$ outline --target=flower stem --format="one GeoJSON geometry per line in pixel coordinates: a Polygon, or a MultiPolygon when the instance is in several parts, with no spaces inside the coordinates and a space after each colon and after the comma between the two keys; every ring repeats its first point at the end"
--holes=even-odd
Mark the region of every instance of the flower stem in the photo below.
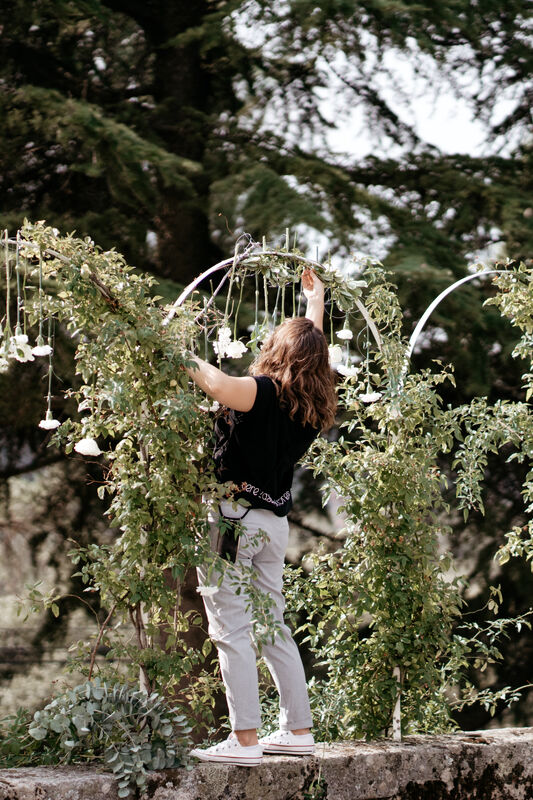
{"type": "Polygon", "coordinates": [[[9,338],[11,334],[10,317],[10,280],[9,257],[9,251],[8,232],[6,228],[5,233],[5,260],[6,282],[6,334],[9,338]]]}
{"type": "Polygon", "coordinates": [[[21,300],[20,283],[20,275],[19,252],[19,247],[20,233],[17,231],[16,241],[15,262],[16,279],[17,295],[17,310],[16,325],[18,329],[20,326],[20,314],[22,302],[21,300]]]}
{"type": "MultiPolygon", "coordinates": [[[[51,414],[51,396],[52,374],[52,354],[53,350],[52,345],[52,318],[53,317],[49,316],[48,321],[48,344],[52,349],[49,354],[48,375],[48,384],[47,407],[47,412],[51,414]]],[[[42,324],[42,316],[41,318],[41,326],[42,324]]]]}

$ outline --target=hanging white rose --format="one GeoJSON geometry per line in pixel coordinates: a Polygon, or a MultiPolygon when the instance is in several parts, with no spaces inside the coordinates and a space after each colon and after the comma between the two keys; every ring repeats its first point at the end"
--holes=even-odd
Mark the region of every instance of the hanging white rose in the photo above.
{"type": "Polygon", "coordinates": [[[223,327],[218,330],[217,340],[213,344],[213,348],[216,354],[222,357],[224,357],[226,353],[226,350],[231,341],[232,335],[230,327],[223,327]]]}
{"type": "Polygon", "coordinates": [[[33,347],[31,351],[34,356],[47,356],[52,353],[52,349],[49,345],[45,345],[41,346],[37,345],[38,346],[33,347]]]}
{"type": "Polygon", "coordinates": [[[343,351],[340,345],[333,345],[328,348],[329,355],[329,359],[332,364],[338,364],[342,362],[343,358],[343,351]]]}
{"type": "Polygon", "coordinates": [[[242,341],[236,340],[229,343],[226,348],[226,355],[231,358],[241,358],[243,354],[248,350],[246,346],[242,341]]]}
{"type": "Polygon", "coordinates": [[[238,340],[232,341],[232,333],[230,328],[226,326],[219,329],[217,339],[213,344],[213,348],[216,354],[221,357],[240,358],[245,353],[247,349],[246,345],[238,340]]]}
{"type": "Polygon", "coordinates": [[[16,334],[10,337],[8,356],[22,362],[33,361],[34,359],[31,348],[28,343],[28,337],[24,334],[16,334]]]}
{"type": "Polygon", "coordinates": [[[39,422],[39,427],[46,430],[52,430],[58,428],[61,424],[61,422],[53,418],[51,413],[52,412],[48,411],[45,418],[39,422]]]}
{"type": "Polygon", "coordinates": [[[336,335],[339,339],[347,341],[352,339],[353,338],[353,334],[351,330],[347,328],[342,329],[336,333],[336,335]]]}
{"type": "Polygon", "coordinates": [[[373,392],[371,393],[365,393],[358,395],[358,399],[362,402],[368,404],[373,403],[377,401],[382,397],[382,393],[378,392],[373,392]]]}
{"type": "Polygon", "coordinates": [[[0,373],[6,373],[9,368],[9,362],[3,355],[1,356],[0,357],[0,373]]]}
{"type": "Polygon", "coordinates": [[[34,356],[49,356],[52,352],[52,347],[44,342],[43,336],[39,336],[37,340],[36,346],[33,347],[31,351],[34,356]]]}
{"type": "Polygon", "coordinates": [[[336,365],[336,370],[342,375],[346,377],[354,377],[358,375],[360,371],[358,367],[354,366],[348,366],[341,364],[336,365]]]}
{"type": "Polygon", "coordinates": [[[92,456],[96,456],[100,455],[102,451],[100,449],[97,443],[94,439],[90,438],[83,438],[77,442],[74,446],[74,450],[79,453],[83,455],[92,456]]]}

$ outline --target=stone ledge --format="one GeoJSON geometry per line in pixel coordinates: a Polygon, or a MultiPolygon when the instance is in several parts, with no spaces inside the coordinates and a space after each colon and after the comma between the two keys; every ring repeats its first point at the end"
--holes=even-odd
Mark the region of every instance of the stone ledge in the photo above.
{"type": "MultiPolygon", "coordinates": [[[[146,798],[150,800],[306,800],[315,797],[324,800],[530,800],[533,796],[533,728],[495,729],[438,736],[412,736],[401,742],[349,742],[318,746],[315,757],[266,756],[260,766],[252,769],[216,764],[199,764],[191,770],[180,769],[151,773],[146,798]]],[[[89,767],[46,767],[0,770],[0,800],[118,800],[114,775],[89,767]]]]}

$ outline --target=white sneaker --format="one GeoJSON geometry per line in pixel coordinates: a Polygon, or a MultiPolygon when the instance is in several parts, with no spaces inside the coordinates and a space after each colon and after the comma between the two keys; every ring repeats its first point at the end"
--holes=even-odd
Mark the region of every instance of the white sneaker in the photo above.
{"type": "Polygon", "coordinates": [[[246,746],[242,746],[236,737],[230,737],[226,740],[205,749],[193,749],[189,754],[203,761],[232,764],[250,767],[259,765],[262,760],[263,749],[260,745],[246,746]]]}
{"type": "Polygon", "coordinates": [[[289,731],[282,731],[278,730],[259,740],[259,744],[263,747],[263,753],[289,754],[296,755],[310,755],[314,753],[314,738],[312,734],[294,734],[289,731]]]}

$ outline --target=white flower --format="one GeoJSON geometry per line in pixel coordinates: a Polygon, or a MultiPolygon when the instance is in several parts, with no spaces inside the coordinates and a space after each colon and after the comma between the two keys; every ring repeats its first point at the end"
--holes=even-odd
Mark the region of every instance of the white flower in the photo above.
{"type": "Polygon", "coordinates": [[[216,412],[220,407],[220,406],[219,402],[215,400],[211,405],[212,406],[208,406],[207,403],[202,404],[198,407],[203,411],[207,413],[208,412],[216,412]]]}
{"type": "Polygon", "coordinates": [[[330,361],[333,365],[342,362],[343,357],[343,353],[342,349],[340,345],[333,345],[328,348],[330,361]]]}
{"type": "Polygon", "coordinates": [[[10,337],[8,356],[12,357],[21,362],[33,361],[34,359],[31,348],[28,344],[28,337],[24,334],[16,334],[10,337]]]}
{"type": "Polygon", "coordinates": [[[53,419],[51,412],[47,411],[46,417],[39,422],[39,427],[46,430],[51,430],[55,429],[61,425],[60,421],[53,419]]]}
{"type": "Polygon", "coordinates": [[[52,347],[44,342],[43,336],[39,336],[35,347],[33,347],[31,351],[34,356],[49,356],[52,352],[52,347]]]}
{"type": "Polygon", "coordinates": [[[346,377],[356,377],[359,373],[359,368],[355,366],[348,366],[341,364],[336,365],[337,372],[346,377]]]}
{"type": "Polygon", "coordinates": [[[223,357],[225,354],[227,346],[230,344],[232,335],[230,327],[221,327],[218,332],[217,341],[213,342],[213,348],[216,354],[223,357]]]}
{"type": "Polygon", "coordinates": [[[343,328],[343,329],[337,332],[336,335],[339,339],[344,340],[350,340],[354,337],[352,331],[347,328],[343,328]]]}
{"type": "Polygon", "coordinates": [[[232,333],[230,328],[226,326],[219,329],[218,334],[217,341],[213,342],[213,348],[216,354],[222,357],[226,356],[232,358],[239,358],[245,353],[247,349],[246,345],[238,340],[232,341],[232,333]]]}
{"type": "Polygon", "coordinates": [[[9,368],[9,363],[7,359],[3,356],[0,356],[0,373],[6,373],[9,368]]]}
{"type": "Polygon", "coordinates": [[[378,392],[374,392],[370,393],[366,393],[358,395],[358,398],[361,402],[370,404],[376,402],[382,397],[382,393],[378,392]]]}
{"type": "Polygon", "coordinates": [[[79,453],[83,455],[92,456],[98,456],[102,452],[99,447],[95,440],[91,438],[83,438],[74,445],[74,450],[79,453]]]}
{"type": "Polygon", "coordinates": [[[229,343],[226,348],[226,355],[231,358],[241,358],[243,354],[247,351],[246,345],[242,342],[238,340],[229,343]]]}
{"type": "Polygon", "coordinates": [[[198,586],[196,590],[200,595],[209,597],[215,594],[219,591],[219,586],[198,586]]]}

